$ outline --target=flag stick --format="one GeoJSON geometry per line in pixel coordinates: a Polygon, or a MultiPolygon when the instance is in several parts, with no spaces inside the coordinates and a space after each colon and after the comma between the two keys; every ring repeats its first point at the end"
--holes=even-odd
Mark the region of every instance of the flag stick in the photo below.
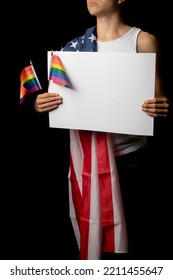
{"type": "Polygon", "coordinates": [[[34,73],[40,88],[41,89],[42,89],[41,85],[39,81],[36,73],[32,62],[30,59],[30,64],[34,73]]]}

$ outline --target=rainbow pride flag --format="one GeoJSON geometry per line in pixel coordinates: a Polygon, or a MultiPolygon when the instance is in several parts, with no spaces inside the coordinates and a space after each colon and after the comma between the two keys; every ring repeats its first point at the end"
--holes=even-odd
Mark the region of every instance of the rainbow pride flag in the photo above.
{"type": "Polygon", "coordinates": [[[23,69],[20,76],[20,104],[22,104],[26,96],[32,93],[41,89],[41,85],[40,84],[33,66],[31,62],[31,65],[28,66],[23,69]]]}
{"type": "Polygon", "coordinates": [[[51,80],[55,83],[59,85],[61,85],[67,87],[72,88],[72,86],[69,80],[64,67],[61,60],[59,56],[55,55],[52,54],[51,62],[50,67],[50,71],[49,80],[51,80]]]}

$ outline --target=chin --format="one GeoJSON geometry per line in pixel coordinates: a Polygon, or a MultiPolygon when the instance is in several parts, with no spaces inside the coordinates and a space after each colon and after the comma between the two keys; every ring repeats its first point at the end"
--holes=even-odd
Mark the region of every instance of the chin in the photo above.
{"type": "Polygon", "coordinates": [[[93,16],[97,16],[98,12],[98,10],[94,7],[92,7],[88,9],[89,13],[93,16]]]}

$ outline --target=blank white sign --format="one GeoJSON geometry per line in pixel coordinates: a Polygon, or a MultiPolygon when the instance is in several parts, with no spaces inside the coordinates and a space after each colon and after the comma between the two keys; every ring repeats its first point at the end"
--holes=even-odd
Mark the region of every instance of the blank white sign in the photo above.
{"type": "MultiPolygon", "coordinates": [[[[103,53],[93,52],[66,52],[61,51],[53,53],[60,57],[69,79],[74,89],[70,89],[50,82],[48,92],[58,92],[63,98],[63,104],[53,111],[49,113],[49,121],[50,127],[84,130],[101,131],[119,133],[142,135],[153,135],[153,118],[144,113],[141,108],[143,101],[154,97],[155,79],[155,66],[156,54],[152,53],[113,53],[107,52],[103,53]]],[[[48,71],[49,73],[51,52],[48,52],[48,71]]]]}

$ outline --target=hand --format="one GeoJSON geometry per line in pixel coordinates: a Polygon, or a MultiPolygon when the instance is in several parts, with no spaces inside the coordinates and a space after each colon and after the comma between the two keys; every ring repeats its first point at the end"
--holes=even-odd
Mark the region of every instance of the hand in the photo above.
{"type": "Polygon", "coordinates": [[[155,98],[144,101],[144,103],[142,105],[142,111],[143,111],[148,115],[154,117],[167,117],[169,111],[170,105],[169,99],[165,97],[161,97],[163,98],[155,98]]]}
{"type": "Polygon", "coordinates": [[[62,104],[62,98],[59,94],[55,93],[42,93],[37,96],[34,103],[34,107],[36,111],[40,113],[43,112],[49,112],[55,109],[61,104],[62,104]]]}

